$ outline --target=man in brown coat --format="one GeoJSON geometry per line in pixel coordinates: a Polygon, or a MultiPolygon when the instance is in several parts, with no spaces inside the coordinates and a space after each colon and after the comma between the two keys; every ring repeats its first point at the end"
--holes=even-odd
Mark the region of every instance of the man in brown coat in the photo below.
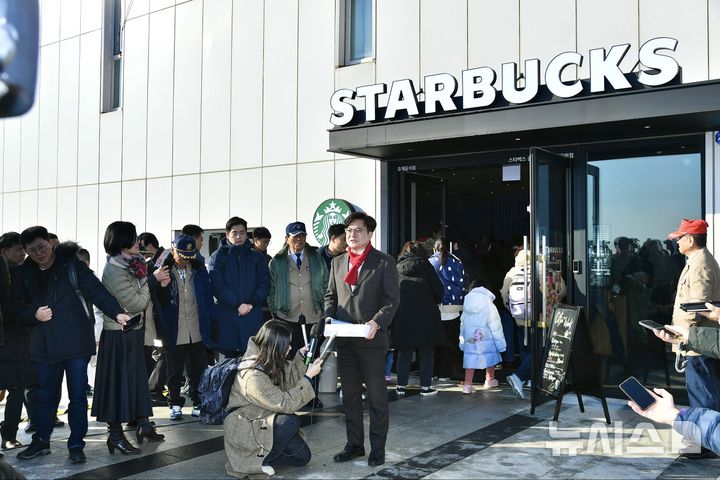
{"type": "MultiPolygon", "coordinates": [[[[679,278],[673,313],[673,324],[686,328],[692,325],[708,325],[717,327],[718,323],[699,317],[694,313],[683,311],[679,306],[684,303],[716,301],[720,300],[720,269],[717,262],[706,248],[708,224],[704,220],[698,219],[692,220],[684,219],[677,230],[669,235],[670,239],[677,241],[679,252],[687,257],[686,265],[679,278]]],[[[720,360],[687,351],[685,354],[687,359],[686,374],[686,384],[690,407],[716,410],[720,409],[720,381],[717,376],[720,360]]],[[[711,451],[704,449],[700,454],[685,454],[691,458],[714,455],[711,451]]]]}
{"type": "Polygon", "coordinates": [[[334,462],[345,462],[365,455],[362,398],[362,383],[366,383],[370,408],[370,425],[369,432],[371,452],[368,458],[368,466],[379,466],[385,462],[385,445],[389,424],[388,404],[384,374],[385,356],[389,345],[388,330],[399,303],[399,277],[394,258],[373,248],[370,241],[377,224],[373,218],[362,212],[354,212],[345,221],[348,252],[333,258],[325,301],[325,316],[351,323],[369,325],[370,329],[366,338],[338,338],[336,342],[338,357],[338,368],[343,388],[343,403],[346,419],[347,443],[343,451],[334,456],[334,462]]]}

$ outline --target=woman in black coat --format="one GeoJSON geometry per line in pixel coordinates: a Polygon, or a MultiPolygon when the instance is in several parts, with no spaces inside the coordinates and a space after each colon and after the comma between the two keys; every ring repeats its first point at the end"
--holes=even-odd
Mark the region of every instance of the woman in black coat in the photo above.
{"type": "Polygon", "coordinates": [[[417,349],[419,353],[419,361],[421,392],[422,396],[434,395],[438,392],[431,387],[435,348],[445,344],[445,337],[438,306],[443,296],[443,286],[436,272],[428,260],[422,244],[418,242],[407,242],[400,253],[397,264],[400,280],[400,304],[392,323],[391,332],[392,345],[398,351],[397,366],[397,395],[403,397],[408,380],[413,353],[417,349]]]}

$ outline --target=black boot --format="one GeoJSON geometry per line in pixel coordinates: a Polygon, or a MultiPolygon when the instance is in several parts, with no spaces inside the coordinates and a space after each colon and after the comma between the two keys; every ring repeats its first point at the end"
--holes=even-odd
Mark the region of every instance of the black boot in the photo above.
{"type": "Polygon", "coordinates": [[[143,425],[138,425],[136,432],[136,437],[139,444],[142,445],[145,438],[146,439],[151,442],[157,442],[164,441],[164,435],[157,432],[153,424],[149,422],[143,425]]]}
{"type": "Polygon", "coordinates": [[[110,454],[114,454],[115,449],[119,450],[124,455],[141,453],[141,450],[132,445],[121,430],[112,429],[106,443],[110,454]]]}

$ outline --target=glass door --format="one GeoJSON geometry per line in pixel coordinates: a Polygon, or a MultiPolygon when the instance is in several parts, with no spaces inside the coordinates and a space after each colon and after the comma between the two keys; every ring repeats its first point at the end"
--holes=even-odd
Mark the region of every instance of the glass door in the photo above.
{"type": "Polygon", "coordinates": [[[530,162],[530,263],[534,268],[531,277],[532,307],[531,338],[531,348],[533,363],[533,383],[538,382],[540,373],[539,369],[542,347],[545,339],[546,327],[551,315],[553,305],[557,303],[572,303],[572,299],[566,297],[571,289],[567,289],[568,265],[571,254],[569,250],[570,242],[572,203],[570,196],[571,162],[568,158],[540,148],[531,148],[529,157],[530,162]]]}
{"type": "Polygon", "coordinates": [[[402,204],[400,209],[401,221],[401,244],[396,246],[398,251],[404,242],[410,240],[417,240],[424,241],[434,236],[444,236],[446,221],[446,183],[444,178],[429,174],[414,172],[400,172],[400,179],[402,204]]]}

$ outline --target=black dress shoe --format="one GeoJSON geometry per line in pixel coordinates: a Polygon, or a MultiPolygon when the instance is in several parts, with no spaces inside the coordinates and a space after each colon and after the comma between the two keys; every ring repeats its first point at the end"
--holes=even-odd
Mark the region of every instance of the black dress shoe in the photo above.
{"type": "Polygon", "coordinates": [[[385,464],[385,452],[383,451],[372,450],[368,458],[368,466],[373,467],[379,466],[385,464]]]}
{"type": "Polygon", "coordinates": [[[365,450],[363,446],[359,446],[348,442],[345,446],[343,451],[335,455],[332,459],[337,463],[348,462],[354,458],[364,456],[365,454],[365,450]]]}
{"type": "Polygon", "coordinates": [[[54,422],[54,428],[57,428],[65,426],[65,422],[61,420],[56,416],[54,422]]]}
{"type": "Polygon", "coordinates": [[[71,464],[81,464],[86,463],[86,457],[84,453],[83,448],[79,447],[70,448],[68,458],[71,464]]]}

